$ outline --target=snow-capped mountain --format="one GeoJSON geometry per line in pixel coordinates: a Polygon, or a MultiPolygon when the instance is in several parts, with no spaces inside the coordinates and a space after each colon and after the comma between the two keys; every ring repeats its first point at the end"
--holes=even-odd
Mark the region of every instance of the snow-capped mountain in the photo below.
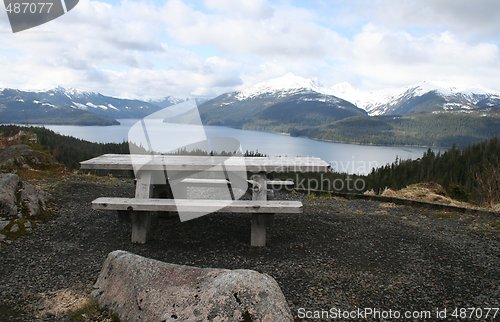
{"type": "Polygon", "coordinates": [[[374,112],[380,111],[385,115],[408,114],[427,112],[441,112],[452,111],[465,112],[479,110],[483,112],[487,112],[500,107],[500,101],[497,94],[491,93],[481,90],[470,90],[458,89],[454,87],[445,88],[441,88],[425,84],[409,88],[400,94],[392,97],[388,102],[380,104],[372,104],[367,107],[374,112]]]}
{"type": "Polygon", "coordinates": [[[400,115],[427,112],[440,112],[453,111],[457,112],[480,111],[484,113],[500,110],[500,95],[492,92],[481,89],[470,89],[447,86],[443,86],[433,83],[425,83],[418,85],[394,89],[387,89],[376,91],[365,91],[357,90],[347,83],[343,83],[334,86],[331,90],[338,96],[350,101],[367,111],[371,115],[400,115]]]}
{"type": "Polygon", "coordinates": [[[392,101],[395,96],[401,92],[401,89],[397,89],[391,88],[387,89],[366,91],[357,89],[347,82],[343,82],[335,85],[327,90],[332,94],[348,101],[365,110],[370,115],[378,115],[385,114],[383,108],[376,108],[391,101],[392,101]]]}
{"type": "Polygon", "coordinates": [[[56,123],[73,124],[117,124],[116,119],[123,118],[141,118],[163,108],[150,102],[138,100],[110,97],[94,92],[87,92],[59,87],[45,91],[24,91],[13,89],[5,89],[0,92],[0,122],[56,123]]]}
{"type": "Polygon", "coordinates": [[[288,73],[280,77],[258,83],[242,90],[237,93],[236,98],[241,101],[264,95],[271,95],[277,97],[284,97],[299,92],[305,92],[307,91],[319,93],[324,93],[324,89],[315,81],[311,79],[307,79],[296,75],[292,73],[288,73]]]}
{"type": "Polygon", "coordinates": [[[352,116],[361,115],[366,115],[366,112],[347,101],[332,95],[326,94],[321,86],[315,82],[289,73],[284,76],[257,84],[238,91],[223,94],[200,105],[199,109],[203,121],[208,124],[233,126],[234,127],[253,127],[253,128],[286,126],[291,124],[302,125],[319,125],[352,116]]]}
{"type": "Polygon", "coordinates": [[[59,87],[45,92],[39,92],[40,102],[46,101],[55,105],[62,105],[95,113],[115,118],[128,118],[143,117],[158,110],[158,106],[144,101],[118,98],[107,96],[94,92],[87,92],[59,87]]]}

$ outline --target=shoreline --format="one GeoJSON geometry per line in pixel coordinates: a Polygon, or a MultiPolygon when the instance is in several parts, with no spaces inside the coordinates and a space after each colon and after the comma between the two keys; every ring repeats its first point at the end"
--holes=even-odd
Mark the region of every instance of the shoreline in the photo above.
{"type": "MultiPolygon", "coordinates": [[[[250,131],[280,135],[293,138],[299,138],[312,140],[320,142],[343,144],[349,145],[377,147],[388,147],[415,148],[428,148],[440,150],[445,150],[451,147],[430,146],[424,145],[398,145],[367,143],[344,141],[340,141],[317,138],[313,137],[299,136],[293,136],[289,133],[285,132],[279,132],[253,129],[249,128],[247,129],[221,125],[203,125],[209,127],[219,127],[244,131],[250,131]]],[[[0,123],[0,125],[10,125],[26,127],[41,127],[45,128],[45,126],[75,126],[90,127],[94,126],[105,127],[109,127],[118,126],[122,125],[118,119],[119,124],[97,125],[75,124],[54,124],[50,123],[38,124],[30,124],[6,123],[0,123]]],[[[88,141],[95,143],[119,143],[117,142],[98,142],[88,141]]],[[[127,120],[140,120],[134,118],[124,119],[127,120]]],[[[72,137],[79,138],[74,136],[72,137]]]]}
{"type": "Polygon", "coordinates": [[[285,132],[279,132],[269,131],[250,129],[238,128],[226,126],[220,126],[225,127],[233,129],[254,131],[259,132],[277,134],[285,136],[297,138],[302,138],[322,142],[342,144],[347,144],[361,146],[389,147],[395,147],[422,148],[426,148],[446,150],[452,147],[451,146],[447,147],[440,146],[418,145],[409,145],[411,144],[403,145],[387,145],[371,143],[352,142],[346,141],[340,141],[324,139],[312,137],[300,136],[293,136],[289,133],[285,132]]]}

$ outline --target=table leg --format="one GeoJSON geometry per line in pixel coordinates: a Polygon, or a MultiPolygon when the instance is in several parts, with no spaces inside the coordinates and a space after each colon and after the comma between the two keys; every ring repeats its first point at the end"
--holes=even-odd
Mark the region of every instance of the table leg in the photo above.
{"type": "MultiPolygon", "coordinates": [[[[274,214],[253,214],[251,222],[251,246],[256,246],[261,247],[266,245],[266,230],[271,218],[274,214]]],[[[267,191],[266,174],[259,174],[251,177],[254,182],[252,189],[252,200],[267,200],[267,191]]]]}
{"type": "MultiPolygon", "coordinates": [[[[138,243],[142,244],[146,243],[150,229],[151,225],[151,213],[147,212],[139,213],[140,212],[135,212],[131,214],[132,230],[132,234],[131,239],[132,243],[138,243]]],[[[137,175],[137,180],[135,196],[136,198],[147,199],[151,197],[152,191],[152,174],[149,172],[142,172],[137,175]]]]}

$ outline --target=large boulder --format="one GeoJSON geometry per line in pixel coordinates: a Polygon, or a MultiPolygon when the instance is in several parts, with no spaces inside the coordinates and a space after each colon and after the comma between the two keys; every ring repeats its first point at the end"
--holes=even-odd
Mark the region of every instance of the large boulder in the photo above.
{"type": "Polygon", "coordinates": [[[0,216],[5,217],[13,217],[17,216],[18,212],[18,208],[17,206],[18,202],[17,197],[19,192],[20,185],[20,181],[18,175],[7,173],[9,174],[0,174],[0,216]]]}
{"type": "Polygon", "coordinates": [[[21,217],[35,217],[43,213],[46,207],[46,203],[49,197],[49,194],[36,188],[28,182],[21,182],[20,178],[15,174],[5,173],[0,175],[0,217],[6,218],[21,217]]]}
{"type": "Polygon", "coordinates": [[[106,259],[92,293],[100,305],[117,314],[121,321],[271,321],[294,321],[284,296],[276,281],[268,275],[249,270],[233,270],[191,267],[166,263],[146,258],[123,251],[113,251],[106,259]]]}

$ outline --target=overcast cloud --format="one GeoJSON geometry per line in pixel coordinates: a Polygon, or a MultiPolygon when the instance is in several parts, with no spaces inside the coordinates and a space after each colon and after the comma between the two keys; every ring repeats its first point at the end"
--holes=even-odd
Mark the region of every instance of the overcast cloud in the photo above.
{"type": "Polygon", "coordinates": [[[145,98],[167,96],[210,96],[237,89],[290,72],[316,80],[328,87],[346,81],[358,88],[367,90],[405,86],[425,81],[435,81],[463,87],[480,87],[500,92],[500,30],[495,16],[500,10],[500,1],[490,0],[464,1],[427,0],[417,1],[378,0],[372,1],[266,1],[262,0],[148,1],[108,1],[80,0],[79,5],[63,17],[28,31],[12,34],[4,10],[0,11],[0,86],[27,89],[45,89],[60,86],[101,92],[110,95],[145,98]]]}

